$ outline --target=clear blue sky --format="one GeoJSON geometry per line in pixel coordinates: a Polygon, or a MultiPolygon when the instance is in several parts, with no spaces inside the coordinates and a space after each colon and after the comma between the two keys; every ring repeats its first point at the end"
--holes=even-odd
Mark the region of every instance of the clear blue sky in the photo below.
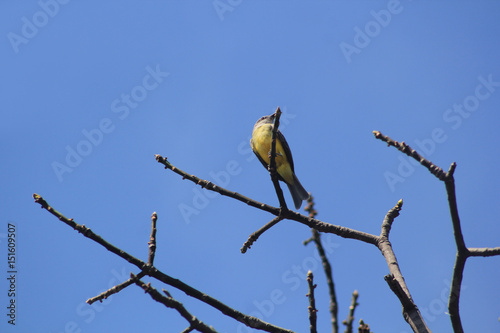
{"type": "MultiPolygon", "coordinates": [[[[269,221],[272,216],[225,197],[214,196],[162,168],[154,159],[154,154],[166,155],[175,166],[272,206],[278,203],[267,172],[250,152],[248,142],[255,120],[282,107],[282,129],[294,154],[296,172],[304,187],[314,195],[320,220],[377,234],[386,212],[403,197],[404,207],[393,227],[390,239],[413,297],[433,332],[451,332],[446,306],[455,250],[444,185],[423,168],[410,165],[407,157],[372,137],[374,129],[412,146],[445,170],[457,161],[456,180],[459,209],[467,245],[473,247],[500,246],[500,196],[498,127],[500,123],[500,3],[492,1],[459,2],[381,1],[126,1],[90,2],[43,0],[39,1],[4,1],[0,4],[2,139],[0,244],[1,248],[0,325],[1,332],[88,332],[181,331],[188,325],[176,312],[154,302],[136,287],[130,287],[102,304],[88,306],[84,302],[138,270],[66,226],[33,202],[32,193],[39,193],[59,211],[140,259],[147,260],[151,213],[158,212],[158,248],[155,263],[158,268],[237,309],[300,333],[308,330],[305,272],[311,268],[315,275],[319,331],[329,332],[328,295],[324,276],[313,247],[301,245],[311,235],[308,227],[285,220],[262,236],[250,251],[241,255],[240,248],[250,234],[269,221]],[[7,224],[16,225],[16,327],[7,324],[7,224]]],[[[346,318],[352,291],[360,291],[356,320],[363,319],[374,332],[411,332],[401,314],[401,305],[383,280],[388,268],[376,247],[330,235],[324,237],[334,272],[341,321],[346,318]]],[[[469,332],[500,332],[500,258],[471,258],[465,268],[461,306],[464,329],[469,332]]],[[[251,332],[174,288],[152,281],[154,286],[167,289],[196,316],[222,333],[251,332]]]]}

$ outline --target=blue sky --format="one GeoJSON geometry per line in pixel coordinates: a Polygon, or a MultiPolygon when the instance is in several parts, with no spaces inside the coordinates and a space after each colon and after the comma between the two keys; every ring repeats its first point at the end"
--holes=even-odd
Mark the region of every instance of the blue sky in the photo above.
{"type": "MultiPolygon", "coordinates": [[[[53,207],[138,258],[147,260],[151,213],[158,212],[158,246],[155,263],[159,269],[245,313],[300,333],[308,331],[306,270],[311,269],[315,275],[319,331],[329,332],[328,296],[324,275],[313,247],[301,245],[311,231],[297,222],[283,221],[263,235],[245,255],[238,251],[249,235],[273,217],[223,196],[213,195],[161,167],[154,159],[154,153],[166,156],[172,164],[192,174],[273,206],[278,204],[269,175],[249,150],[249,138],[255,121],[280,106],[283,111],[281,128],[293,152],[297,176],[315,198],[318,219],[378,235],[384,215],[403,197],[404,207],[389,236],[412,296],[433,332],[452,331],[446,308],[455,250],[444,185],[423,168],[409,163],[407,157],[373,138],[373,129],[409,144],[445,170],[455,161],[458,204],[466,244],[471,247],[499,246],[499,148],[497,136],[500,119],[500,3],[492,1],[427,2],[411,1],[208,1],[88,2],[45,0],[1,2],[0,25],[2,59],[0,93],[3,108],[2,135],[0,247],[5,254],[9,222],[16,227],[16,327],[7,324],[7,259],[3,256],[0,288],[1,332],[84,332],[181,331],[188,325],[176,312],[154,302],[137,287],[130,287],[101,304],[86,306],[85,300],[124,280],[137,269],[66,226],[33,202],[32,193],[41,194],[53,207]]],[[[374,332],[411,332],[401,314],[401,306],[384,281],[388,268],[376,247],[326,234],[325,246],[334,271],[340,320],[345,319],[353,290],[360,292],[356,321],[362,318],[374,332]]],[[[471,258],[466,265],[460,304],[465,331],[496,332],[500,331],[500,258],[471,258]]],[[[167,289],[195,315],[220,332],[251,332],[174,288],[152,281],[154,287],[167,289]]]]}

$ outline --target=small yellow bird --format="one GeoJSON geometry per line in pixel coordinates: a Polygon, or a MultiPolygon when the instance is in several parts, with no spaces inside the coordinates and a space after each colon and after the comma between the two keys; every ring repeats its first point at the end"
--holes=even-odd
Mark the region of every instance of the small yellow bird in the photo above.
{"type": "MultiPolygon", "coordinates": [[[[294,172],[294,167],[292,155],[289,147],[282,133],[278,128],[276,140],[276,154],[275,161],[279,180],[284,181],[287,185],[291,194],[296,209],[300,208],[303,200],[306,200],[310,197],[299,181],[294,172]]],[[[262,117],[255,123],[250,143],[253,151],[267,170],[270,161],[269,153],[271,149],[273,124],[275,118],[275,114],[262,117]]]]}

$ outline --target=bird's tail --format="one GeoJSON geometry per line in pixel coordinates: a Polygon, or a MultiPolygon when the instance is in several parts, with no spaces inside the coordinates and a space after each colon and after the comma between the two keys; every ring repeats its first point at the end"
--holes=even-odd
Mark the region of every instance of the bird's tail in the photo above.
{"type": "Polygon", "coordinates": [[[294,173],[293,178],[294,176],[294,183],[293,185],[287,184],[288,187],[294,202],[295,208],[298,209],[300,208],[303,200],[307,200],[309,198],[309,194],[308,193],[303,187],[294,173]]]}

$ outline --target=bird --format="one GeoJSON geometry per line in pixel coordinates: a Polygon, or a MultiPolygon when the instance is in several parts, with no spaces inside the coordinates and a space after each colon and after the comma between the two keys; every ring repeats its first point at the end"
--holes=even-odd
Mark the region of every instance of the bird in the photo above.
{"type": "MultiPolygon", "coordinates": [[[[290,148],[284,136],[278,128],[276,135],[276,155],[275,160],[278,179],[286,183],[293,199],[295,208],[300,209],[303,200],[309,199],[309,194],[300,183],[294,171],[294,164],[290,148]]],[[[251,148],[264,167],[268,169],[270,161],[269,153],[271,149],[272,137],[272,133],[274,125],[275,114],[271,114],[260,118],[255,124],[253,130],[250,142],[251,148]]]]}

